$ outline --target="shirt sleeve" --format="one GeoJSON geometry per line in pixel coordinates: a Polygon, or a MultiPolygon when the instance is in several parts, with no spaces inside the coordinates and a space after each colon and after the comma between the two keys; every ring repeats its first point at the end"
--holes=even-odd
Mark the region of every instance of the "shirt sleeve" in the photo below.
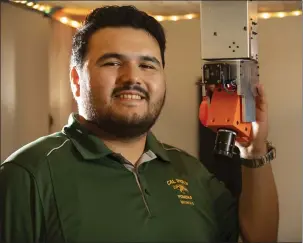
{"type": "Polygon", "coordinates": [[[27,243],[42,242],[41,236],[43,229],[43,213],[35,181],[33,177],[22,167],[16,164],[9,162],[10,163],[5,163],[0,166],[0,242],[9,243],[22,242],[27,243]]]}
{"type": "Polygon", "coordinates": [[[213,200],[213,204],[218,224],[219,230],[219,242],[238,242],[240,229],[239,227],[238,206],[238,199],[234,198],[229,190],[225,187],[224,183],[219,181],[214,175],[211,175],[209,182],[210,193],[213,200]]]}

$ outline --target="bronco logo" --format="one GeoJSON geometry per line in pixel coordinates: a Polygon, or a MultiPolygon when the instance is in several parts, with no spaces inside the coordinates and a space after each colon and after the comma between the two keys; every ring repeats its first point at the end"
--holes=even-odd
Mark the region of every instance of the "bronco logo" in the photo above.
{"type": "Polygon", "coordinates": [[[194,205],[193,199],[191,195],[188,195],[189,191],[187,187],[188,186],[188,182],[184,180],[180,179],[171,179],[167,181],[167,185],[172,187],[174,190],[178,190],[181,194],[177,195],[177,197],[179,200],[181,204],[186,205],[194,205]]]}
{"type": "Polygon", "coordinates": [[[174,186],[173,184],[173,189],[179,190],[180,192],[184,194],[190,192],[188,190],[184,185],[180,184],[175,184],[174,186]]]}

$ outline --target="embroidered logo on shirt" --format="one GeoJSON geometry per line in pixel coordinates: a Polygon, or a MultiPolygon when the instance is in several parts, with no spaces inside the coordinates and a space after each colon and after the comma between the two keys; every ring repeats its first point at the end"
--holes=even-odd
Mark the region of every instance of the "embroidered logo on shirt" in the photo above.
{"type": "Polygon", "coordinates": [[[188,182],[184,180],[178,179],[171,179],[167,181],[167,185],[172,187],[175,190],[181,193],[177,195],[179,199],[181,204],[194,205],[194,202],[192,201],[192,197],[193,196],[189,195],[188,184],[188,182]]]}
{"type": "Polygon", "coordinates": [[[184,185],[180,184],[175,184],[174,186],[173,184],[173,189],[179,190],[181,193],[185,194],[189,192],[188,190],[184,185]]]}

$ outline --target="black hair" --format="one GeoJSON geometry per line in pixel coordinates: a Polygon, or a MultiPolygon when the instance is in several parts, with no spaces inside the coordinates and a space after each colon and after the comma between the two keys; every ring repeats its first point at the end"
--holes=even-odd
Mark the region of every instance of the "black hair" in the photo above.
{"type": "Polygon", "coordinates": [[[73,37],[72,44],[72,50],[71,65],[81,67],[83,67],[83,63],[86,55],[87,54],[88,42],[91,36],[97,31],[102,28],[111,27],[131,27],[136,29],[140,29],[144,30],[150,34],[156,39],[158,43],[160,48],[161,56],[163,67],[165,66],[165,59],[164,55],[166,46],[166,39],[163,27],[156,19],[144,12],[139,10],[133,6],[105,6],[94,10],[87,16],[81,28],[79,28],[73,37]]]}

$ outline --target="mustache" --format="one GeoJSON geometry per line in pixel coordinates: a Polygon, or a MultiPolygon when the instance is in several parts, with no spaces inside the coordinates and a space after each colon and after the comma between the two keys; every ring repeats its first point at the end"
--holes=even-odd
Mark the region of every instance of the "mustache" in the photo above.
{"type": "Polygon", "coordinates": [[[113,91],[113,96],[114,96],[119,93],[123,91],[136,91],[144,95],[145,99],[149,100],[150,98],[150,97],[147,91],[140,86],[140,85],[128,82],[126,82],[123,86],[115,88],[113,91]]]}

